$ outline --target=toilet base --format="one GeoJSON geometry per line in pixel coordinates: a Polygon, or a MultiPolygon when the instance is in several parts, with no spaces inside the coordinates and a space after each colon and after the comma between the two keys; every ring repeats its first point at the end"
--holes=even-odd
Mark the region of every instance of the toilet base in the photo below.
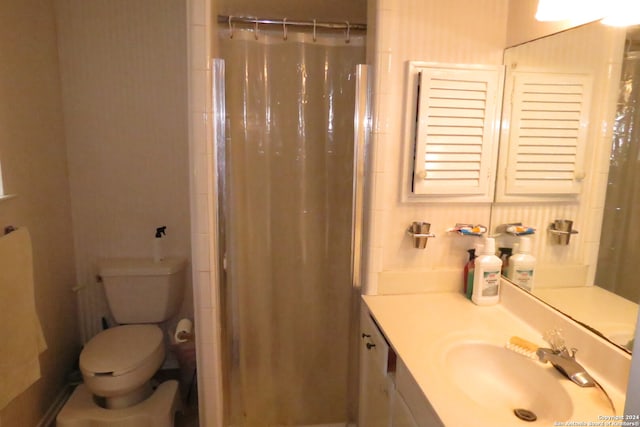
{"type": "Polygon", "coordinates": [[[178,381],[170,380],[161,383],[150,397],[137,405],[121,409],[105,409],[96,404],[90,391],[82,384],[77,387],[56,418],[56,427],[173,427],[175,413],[180,407],[180,402],[178,394],[178,381]]]}

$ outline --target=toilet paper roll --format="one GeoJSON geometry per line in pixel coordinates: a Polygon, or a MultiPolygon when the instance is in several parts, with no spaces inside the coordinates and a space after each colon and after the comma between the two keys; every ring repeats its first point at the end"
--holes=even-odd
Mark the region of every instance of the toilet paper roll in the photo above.
{"type": "Polygon", "coordinates": [[[193,337],[193,322],[187,318],[183,318],[178,322],[174,336],[175,342],[180,343],[185,342],[191,340],[193,337]]]}

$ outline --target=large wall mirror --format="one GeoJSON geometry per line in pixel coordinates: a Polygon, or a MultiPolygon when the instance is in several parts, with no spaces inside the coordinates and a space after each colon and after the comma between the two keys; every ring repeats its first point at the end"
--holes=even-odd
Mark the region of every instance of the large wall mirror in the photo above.
{"type": "MultiPolygon", "coordinates": [[[[580,171],[581,190],[573,200],[544,198],[534,194],[495,203],[492,210],[491,226],[493,233],[504,229],[504,225],[518,222],[537,228],[531,239],[538,266],[534,275],[533,294],[578,321],[595,330],[622,348],[631,351],[640,300],[640,286],[636,274],[640,263],[640,228],[636,222],[640,219],[640,27],[614,28],[595,22],[507,49],[504,58],[506,69],[505,90],[501,139],[500,163],[508,153],[510,129],[512,117],[508,115],[513,101],[510,97],[518,75],[561,76],[584,76],[589,82],[589,113],[581,161],[584,166],[580,171]],[[572,234],[568,244],[558,243],[555,235],[547,230],[552,221],[561,219],[571,220],[579,234],[572,234]]],[[[518,243],[519,237],[504,233],[497,236],[497,246],[512,247],[518,243]]],[[[558,168],[562,169],[562,158],[573,155],[570,149],[558,153],[558,168]]],[[[541,165],[557,160],[540,159],[541,165]]],[[[567,113],[566,120],[579,120],[567,113]]]]}

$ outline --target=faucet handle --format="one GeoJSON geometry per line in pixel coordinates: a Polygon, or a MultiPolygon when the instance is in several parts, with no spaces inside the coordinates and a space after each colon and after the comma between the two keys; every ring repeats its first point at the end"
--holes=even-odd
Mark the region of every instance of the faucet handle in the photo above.
{"type": "Polygon", "coordinates": [[[550,344],[551,348],[554,352],[559,353],[567,350],[566,349],[565,340],[562,335],[562,330],[558,329],[551,329],[553,330],[546,331],[543,335],[543,339],[550,344]]]}

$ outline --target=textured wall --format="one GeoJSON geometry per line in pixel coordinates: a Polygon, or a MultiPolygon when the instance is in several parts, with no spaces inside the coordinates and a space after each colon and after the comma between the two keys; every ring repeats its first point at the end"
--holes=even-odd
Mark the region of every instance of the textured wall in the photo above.
{"type": "Polygon", "coordinates": [[[79,348],[79,340],[75,297],[71,290],[75,283],[69,188],[61,102],[53,2],[49,0],[0,1],[0,159],[6,192],[17,195],[14,199],[0,201],[0,229],[9,224],[28,227],[32,237],[36,307],[42,324],[48,348],[40,357],[42,378],[0,412],[0,423],[4,426],[34,427],[66,384],[65,377],[72,368],[79,348]]]}
{"type": "MultiPolygon", "coordinates": [[[[80,0],[58,0],[56,4],[66,134],[67,138],[78,283],[90,287],[80,291],[81,311],[94,313],[82,326],[83,339],[89,339],[100,325],[99,314],[107,311],[95,280],[97,258],[119,256],[151,257],[154,233],[156,226],[167,225],[166,254],[190,257],[190,234],[187,109],[186,5],[184,1],[154,1],[99,0],[88,2],[80,0]]],[[[189,286],[185,291],[187,312],[191,312],[191,290],[189,286]]]]}
{"type": "Polygon", "coordinates": [[[369,47],[374,65],[373,160],[369,216],[371,222],[367,254],[370,292],[377,288],[377,273],[395,271],[414,272],[461,269],[467,255],[466,248],[473,245],[470,239],[447,234],[445,230],[457,222],[489,224],[491,205],[487,203],[466,204],[400,203],[403,156],[410,138],[405,131],[405,99],[406,61],[413,60],[453,63],[501,64],[507,25],[507,0],[455,1],[380,0],[375,2],[375,22],[368,21],[373,24],[375,47],[369,47]],[[426,221],[432,224],[432,230],[438,237],[429,241],[426,250],[415,250],[405,231],[412,221],[426,221]]]}

